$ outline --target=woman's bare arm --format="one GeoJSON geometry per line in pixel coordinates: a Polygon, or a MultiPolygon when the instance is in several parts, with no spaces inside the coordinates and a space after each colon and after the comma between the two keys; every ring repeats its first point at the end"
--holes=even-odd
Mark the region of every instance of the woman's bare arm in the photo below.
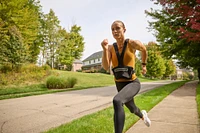
{"type": "Polygon", "coordinates": [[[133,48],[134,49],[141,51],[142,65],[143,63],[142,68],[143,72],[141,73],[146,74],[147,70],[146,71],[146,66],[148,54],[146,48],[140,41],[136,40],[130,40],[129,42],[133,48]]]}
{"type": "Polygon", "coordinates": [[[105,70],[109,70],[110,66],[111,58],[111,54],[110,50],[111,46],[109,45],[108,44],[108,40],[106,39],[104,39],[101,44],[103,49],[102,61],[102,65],[105,70]]]}

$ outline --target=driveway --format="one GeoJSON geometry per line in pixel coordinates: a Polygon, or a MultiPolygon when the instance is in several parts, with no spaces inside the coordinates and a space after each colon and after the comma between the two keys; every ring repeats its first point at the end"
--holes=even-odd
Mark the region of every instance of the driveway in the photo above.
{"type": "MultiPolygon", "coordinates": [[[[74,91],[49,94],[19,98],[4,100],[0,100],[0,127],[1,125],[0,133],[38,133],[71,121],[78,118],[83,116],[103,109],[108,107],[112,105],[112,100],[113,96],[117,93],[115,86],[110,86],[108,87],[94,88],[82,90],[74,91]]],[[[143,82],[142,87],[139,93],[150,90],[163,85],[168,84],[176,81],[161,81],[157,82],[143,82]]]]}

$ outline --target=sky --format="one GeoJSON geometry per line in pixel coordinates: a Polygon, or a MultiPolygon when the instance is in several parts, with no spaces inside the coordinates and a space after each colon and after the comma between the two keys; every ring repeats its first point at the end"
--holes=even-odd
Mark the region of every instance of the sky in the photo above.
{"type": "Polygon", "coordinates": [[[50,9],[53,9],[60,22],[60,25],[68,31],[70,31],[70,27],[74,24],[81,27],[81,30],[80,34],[84,37],[85,46],[83,54],[81,60],[85,59],[89,56],[94,53],[102,50],[101,43],[104,39],[108,39],[110,45],[115,42],[115,41],[112,35],[111,28],[111,24],[116,20],[120,20],[124,22],[126,29],[125,37],[130,39],[139,40],[143,43],[146,44],[151,41],[156,41],[156,39],[153,35],[153,32],[150,32],[148,28],[149,26],[148,21],[153,21],[151,17],[149,17],[145,14],[145,10],[150,11],[150,8],[156,9],[161,8],[157,5],[153,4],[153,2],[149,0],[40,0],[40,5],[42,6],[42,10],[45,14],[49,13],[50,9]]]}

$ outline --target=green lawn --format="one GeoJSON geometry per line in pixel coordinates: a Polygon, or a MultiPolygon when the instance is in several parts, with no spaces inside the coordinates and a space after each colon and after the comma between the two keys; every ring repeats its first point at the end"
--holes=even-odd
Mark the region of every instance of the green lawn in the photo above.
{"type": "Polygon", "coordinates": [[[200,119],[200,82],[197,87],[197,97],[196,95],[197,106],[199,117],[200,119]]]}
{"type": "MultiPolygon", "coordinates": [[[[114,128],[113,125],[113,107],[109,107],[109,108],[103,110],[89,115],[87,115],[79,119],[73,121],[69,123],[62,125],[58,127],[45,132],[46,133],[112,133],[114,128]]],[[[144,109],[148,111],[161,101],[173,91],[183,85],[186,81],[180,81],[182,82],[177,82],[163,86],[145,93],[138,95],[135,97],[135,101],[138,106],[140,109],[144,109]]],[[[126,107],[125,106],[126,119],[125,124],[124,131],[128,130],[133,124],[139,120],[140,119],[136,116],[130,113],[126,107]]]]}
{"type": "MultiPolygon", "coordinates": [[[[54,89],[48,90],[50,89],[46,88],[45,81],[44,79],[44,83],[30,85],[26,85],[10,86],[1,86],[0,89],[0,100],[3,99],[15,98],[20,97],[35,95],[51,93],[66,91],[73,90],[88,89],[86,88],[100,87],[114,85],[114,82],[113,75],[104,74],[100,73],[84,73],[78,72],[62,71],[54,70],[53,73],[58,76],[62,76],[66,78],[71,77],[77,78],[77,82],[78,81],[74,88],[62,89],[58,89],[52,90],[54,89]]],[[[152,80],[147,79],[143,78],[139,78],[141,82],[152,81],[152,80]]]]}

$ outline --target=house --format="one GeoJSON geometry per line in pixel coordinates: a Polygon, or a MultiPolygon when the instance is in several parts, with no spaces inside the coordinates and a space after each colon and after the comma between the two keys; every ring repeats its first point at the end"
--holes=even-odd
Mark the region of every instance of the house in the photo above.
{"type": "Polygon", "coordinates": [[[99,51],[99,52],[94,53],[82,61],[83,62],[82,71],[85,72],[94,72],[98,71],[102,69],[101,62],[102,64],[102,57],[103,51],[99,51]]]}
{"type": "Polygon", "coordinates": [[[178,79],[184,79],[184,73],[186,73],[192,76],[194,76],[194,72],[192,70],[184,69],[177,68],[176,71],[177,80],[178,79]]]}
{"type": "MultiPolygon", "coordinates": [[[[83,63],[82,61],[75,59],[75,60],[72,65],[71,71],[74,71],[75,72],[79,70],[81,71],[81,70],[83,63]]],[[[67,66],[65,65],[60,65],[59,68],[59,70],[67,70],[67,66]]]]}
{"type": "Polygon", "coordinates": [[[178,68],[176,70],[176,78],[179,79],[183,79],[183,70],[178,68]]]}
{"type": "Polygon", "coordinates": [[[72,65],[72,70],[70,70],[75,72],[82,69],[83,63],[83,62],[79,60],[75,60],[72,65]]]}

